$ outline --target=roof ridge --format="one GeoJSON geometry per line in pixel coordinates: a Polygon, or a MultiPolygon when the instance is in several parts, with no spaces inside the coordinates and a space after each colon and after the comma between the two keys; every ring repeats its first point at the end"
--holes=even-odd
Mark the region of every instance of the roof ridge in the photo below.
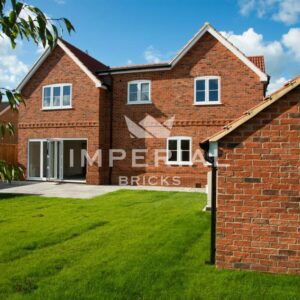
{"type": "Polygon", "coordinates": [[[142,64],[144,63],[136,64],[129,64],[125,65],[115,66],[110,67],[110,69],[121,68],[128,68],[132,67],[145,66],[149,66],[164,65],[169,63],[169,61],[161,61],[163,62],[151,63],[146,63],[142,64]]]}
{"type": "MultiPolygon", "coordinates": [[[[226,47],[230,51],[255,73],[259,76],[260,80],[264,82],[268,82],[268,76],[265,72],[265,70],[262,63],[255,63],[244,53],[224,36],[213,27],[210,23],[206,22],[196,33],[176,54],[172,59],[164,65],[163,63],[161,70],[168,70],[173,68],[181,59],[201,38],[204,34],[208,32],[210,34],[226,47]]],[[[151,64],[149,65],[138,65],[134,66],[130,65],[126,66],[109,68],[108,70],[101,70],[99,69],[97,73],[98,75],[102,74],[113,73],[133,72],[154,71],[159,69],[160,64],[151,64]]]]}

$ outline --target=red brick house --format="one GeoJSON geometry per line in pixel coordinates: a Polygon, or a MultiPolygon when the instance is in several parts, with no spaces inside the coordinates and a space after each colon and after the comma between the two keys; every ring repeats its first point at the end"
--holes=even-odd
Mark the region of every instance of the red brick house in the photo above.
{"type": "Polygon", "coordinates": [[[19,162],[25,167],[28,179],[45,180],[78,180],[93,184],[120,184],[120,178],[126,176],[129,184],[179,185],[192,187],[205,185],[207,169],[201,162],[193,163],[193,155],[198,149],[201,141],[219,130],[246,110],[262,101],[264,96],[269,79],[265,72],[263,57],[247,57],[220,34],[210,24],[205,24],[170,62],[147,65],[131,65],[123,67],[108,67],[65,41],[59,40],[55,48],[46,51],[24,79],[18,88],[26,99],[27,105],[19,110],[19,133],[18,144],[19,162]],[[85,148],[92,158],[97,150],[101,148],[101,165],[80,164],[80,151],[85,148]],[[156,165],[155,154],[156,148],[172,155],[162,158],[156,165]],[[109,149],[123,149],[126,153],[124,157],[118,152],[109,155],[109,149]],[[137,151],[139,166],[132,166],[132,161],[137,159],[137,151]],[[109,163],[113,156],[118,156],[113,165],[109,163]],[[129,130],[129,123],[135,128],[135,134],[129,130]],[[177,183],[166,179],[177,176],[177,183]],[[165,136],[157,136],[158,131],[166,132],[165,136]],[[165,180],[157,179],[163,175],[165,180]]]}
{"type": "Polygon", "coordinates": [[[221,268],[231,268],[255,270],[280,273],[291,273],[300,274],[300,76],[292,80],[281,89],[274,93],[256,106],[245,112],[243,116],[225,127],[225,129],[209,138],[210,147],[214,149],[218,148],[218,153],[213,154],[218,157],[217,206],[216,249],[216,265],[221,268]]]}

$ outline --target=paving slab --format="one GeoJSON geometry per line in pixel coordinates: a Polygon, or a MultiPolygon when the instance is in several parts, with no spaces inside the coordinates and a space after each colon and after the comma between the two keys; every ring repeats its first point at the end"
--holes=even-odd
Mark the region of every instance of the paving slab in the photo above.
{"type": "Polygon", "coordinates": [[[23,182],[0,183],[0,193],[21,194],[25,194],[38,195],[48,197],[73,198],[79,198],[88,199],[108,193],[116,191],[123,189],[136,190],[170,191],[191,192],[205,192],[205,189],[201,188],[168,187],[146,186],[128,186],[106,185],[89,185],[81,183],[49,182],[27,181],[21,181],[23,182]]]}

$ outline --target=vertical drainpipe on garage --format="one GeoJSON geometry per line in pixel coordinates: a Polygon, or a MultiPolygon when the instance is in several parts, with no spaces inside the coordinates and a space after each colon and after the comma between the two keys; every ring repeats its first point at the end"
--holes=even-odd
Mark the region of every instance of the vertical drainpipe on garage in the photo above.
{"type": "Polygon", "coordinates": [[[216,212],[217,180],[217,165],[218,147],[218,143],[216,142],[206,142],[200,145],[200,147],[205,151],[204,156],[206,161],[210,163],[211,171],[211,187],[209,192],[211,197],[211,234],[210,259],[209,264],[213,265],[215,264],[216,250],[216,212]]]}

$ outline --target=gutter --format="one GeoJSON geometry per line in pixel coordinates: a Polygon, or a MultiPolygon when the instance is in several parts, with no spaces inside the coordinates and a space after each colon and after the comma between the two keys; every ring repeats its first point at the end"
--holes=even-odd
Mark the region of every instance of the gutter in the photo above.
{"type": "Polygon", "coordinates": [[[172,67],[171,65],[167,64],[160,64],[162,65],[150,66],[141,66],[137,67],[133,66],[134,67],[120,68],[116,68],[104,70],[97,71],[96,74],[99,75],[119,74],[128,73],[146,72],[155,71],[166,71],[171,69],[172,67]]]}
{"type": "Polygon", "coordinates": [[[215,265],[216,249],[216,200],[217,190],[216,192],[217,184],[217,154],[218,144],[214,142],[210,143],[207,141],[208,142],[200,143],[200,147],[204,150],[204,157],[206,161],[210,164],[211,170],[211,191],[211,229],[210,250],[210,260],[207,264],[215,265]]]}

